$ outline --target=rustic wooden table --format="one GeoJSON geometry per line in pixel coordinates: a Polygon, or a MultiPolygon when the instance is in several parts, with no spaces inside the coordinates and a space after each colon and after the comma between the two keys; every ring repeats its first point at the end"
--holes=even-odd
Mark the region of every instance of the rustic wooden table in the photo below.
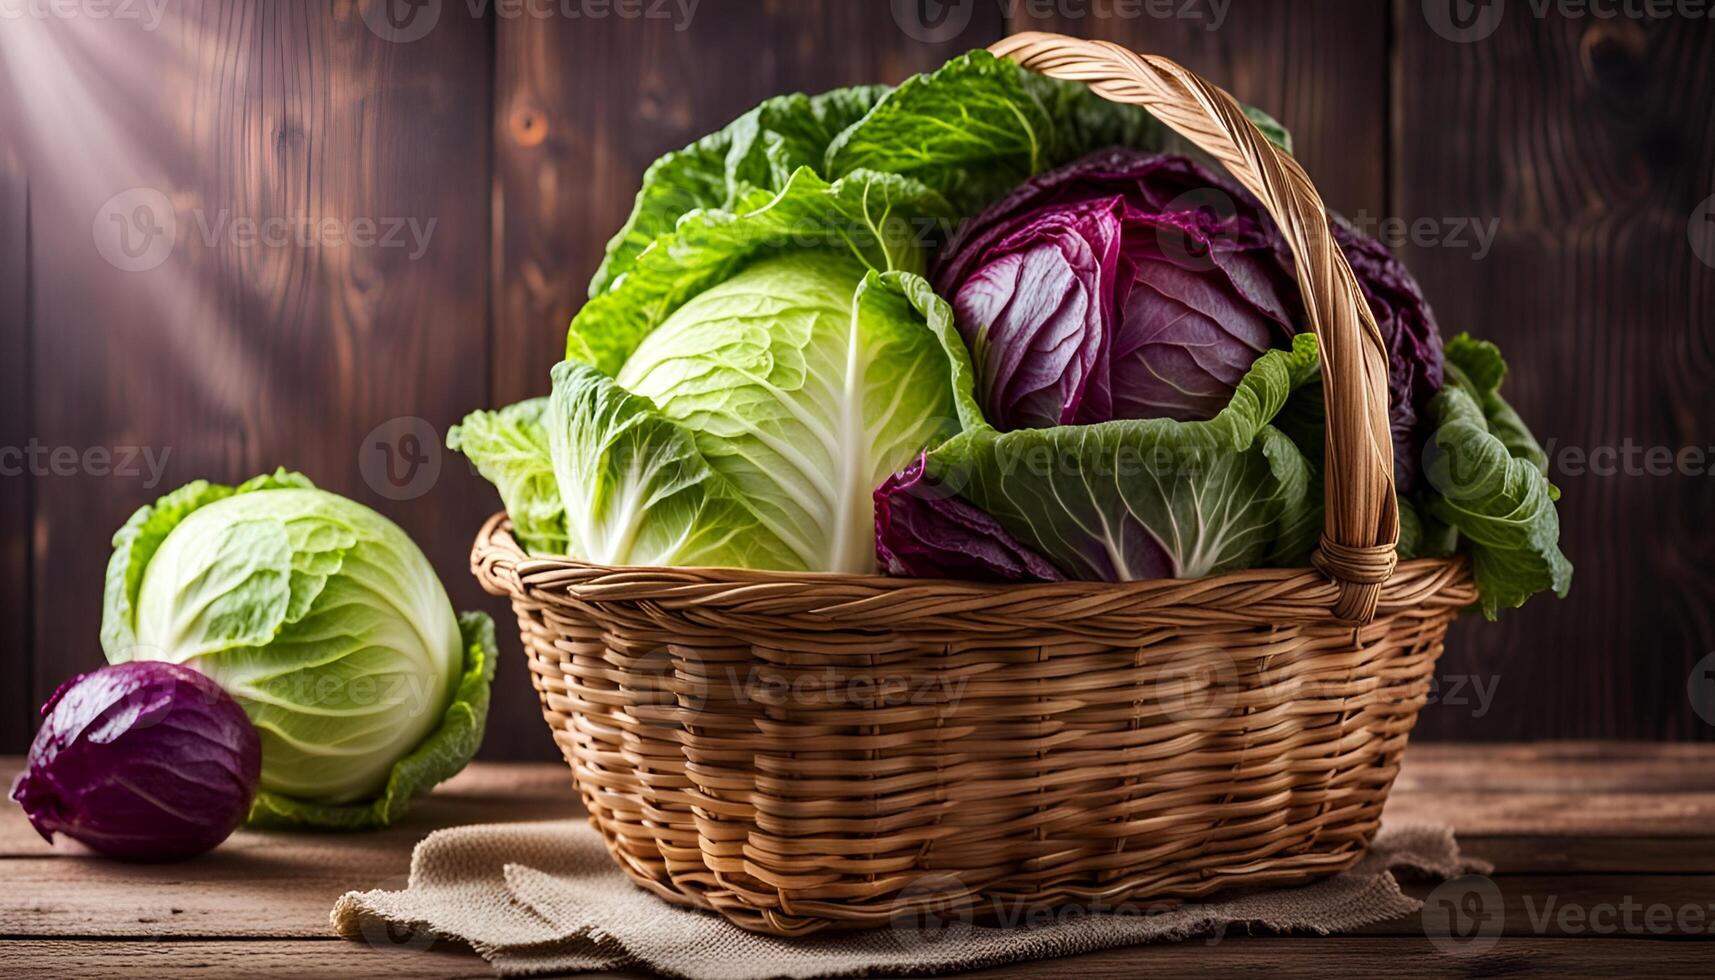
{"type": "MultiPolygon", "coordinates": [[[[1453,825],[1466,852],[1494,862],[1499,915],[1483,916],[1484,903],[1443,892],[1425,913],[1338,937],[1248,936],[1119,950],[1052,963],[1051,972],[1093,978],[1200,972],[1289,976],[1363,975],[1459,976],[1531,973],[1562,975],[1709,975],[1715,965],[1715,744],[1549,743],[1533,745],[1422,745],[1412,748],[1387,810],[1390,817],[1440,820],[1453,825]]],[[[457,824],[562,817],[579,809],[563,768],[549,765],[480,763],[424,800],[407,825],[368,835],[294,835],[241,831],[214,853],[184,864],[131,866],[92,857],[72,842],[46,846],[11,804],[0,810],[0,975],[307,976],[489,977],[487,965],[467,951],[444,944],[428,951],[345,942],[331,935],[327,912],[348,888],[403,887],[412,845],[430,829],[457,824]]],[[[1044,972],[1039,965],[972,976],[1024,976],[1044,972]]],[[[20,761],[7,757],[0,765],[7,786],[20,761]]],[[[1433,885],[1408,883],[1407,890],[1425,897],[1433,885]]]]}

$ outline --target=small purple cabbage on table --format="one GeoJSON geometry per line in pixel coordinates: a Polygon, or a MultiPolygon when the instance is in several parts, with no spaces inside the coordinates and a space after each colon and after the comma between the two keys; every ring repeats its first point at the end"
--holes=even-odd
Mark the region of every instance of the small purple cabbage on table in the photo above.
{"type": "Polygon", "coordinates": [[[227,838],[247,814],[260,779],[261,753],[259,734],[235,700],[207,676],[189,668],[165,662],[139,661],[112,665],[74,678],[61,686],[42,708],[43,722],[11,794],[45,841],[60,832],[107,856],[140,861],[175,861],[208,851],[227,838]]]}

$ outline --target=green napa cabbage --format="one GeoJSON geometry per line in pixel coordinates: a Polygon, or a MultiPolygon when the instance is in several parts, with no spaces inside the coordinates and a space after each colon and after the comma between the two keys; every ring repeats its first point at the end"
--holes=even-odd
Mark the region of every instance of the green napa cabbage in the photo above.
{"type": "Polygon", "coordinates": [[[448,447],[469,457],[481,475],[496,487],[511,521],[513,536],[528,552],[561,556],[569,552],[565,508],[561,499],[548,448],[547,432],[542,423],[549,401],[544,396],[513,404],[497,411],[475,411],[448,433],[448,447]]]}
{"type": "MultiPolygon", "coordinates": [[[[1101,149],[1118,146],[1149,150],[1188,150],[1144,109],[1107,100],[1083,84],[1047,78],[979,49],[954,58],[934,71],[913,76],[895,87],[872,85],[838,89],[814,97],[797,94],[771,98],[718,131],[656,160],[647,170],[626,223],[612,239],[588,290],[593,298],[611,289],[653,242],[672,233],[682,215],[701,210],[734,210],[753,191],[779,192],[802,167],[833,181],[866,172],[905,175],[952,203],[960,215],[972,215],[1029,177],[1101,149]]],[[[1290,136],[1280,124],[1259,109],[1244,110],[1269,138],[1290,151],[1290,136]]]]}
{"type": "MultiPolygon", "coordinates": [[[[643,253],[616,287],[588,304],[570,326],[567,360],[552,371],[553,392],[539,415],[516,408],[471,415],[450,438],[486,474],[495,473],[510,514],[560,514],[567,554],[601,564],[747,567],[807,571],[868,572],[875,568],[873,491],[881,480],[976,417],[968,366],[946,306],[922,278],[916,219],[948,214],[940,195],[898,175],[857,174],[832,184],[801,168],[779,193],[754,191],[735,210],[694,211],[643,253]],[[545,483],[522,475],[552,470],[558,501],[549,501],[545,483]]],[[[534,552],[555,545],[555,527],[538,523],[519,540],[534,552]]]]}
{"type": "MultiPolygon", "coordinates": [[[[761,261],[688,301],[644,339],[615,380],[618,385],[654,403],[660,416],[689,432],[702,459],[744,501],[757,526],[744,550],[766,549],[764,562],[747,555],[745,563],[757,567],[862,572],[873,568],[873,490],[891,471],[950,432],[954,414],[944,353],[902,294],[867,279],[868,269],[854,258],[825,250],[761,261]]],[[[731,564],[715,549],[696,563],[731,564]]],[[[583,543],[594,554],[598,531],[592,528],[583,543]]],[[[723,532],[720,538],[735,546],[741,536],[723,532]]]]}
{"type": "Polygon", "coordinates": [[[282,471],[235,487],[195,482],[140,510],[117,535],[106,588],[102,638],[108,661],[162,660],[189,666],[213,678],[241,704],[260,734],[263,751],[261,789],[251,819],[270,823],[350,827],[387,824],[404,812],[412,795],[461,769],[481,739],[494,656],[491,624],[480,614],[459,619],[426,557],[398,526],[365,506],[321,490],[302,477],[282,471]]]}

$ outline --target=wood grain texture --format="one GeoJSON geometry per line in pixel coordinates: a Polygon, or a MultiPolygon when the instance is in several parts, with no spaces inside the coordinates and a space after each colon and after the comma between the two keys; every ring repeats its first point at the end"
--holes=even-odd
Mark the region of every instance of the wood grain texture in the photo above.
{"type": "MultiPolygon", "coordinates": [[[[25,163],[16,140],[0,141],[0,353],[0,504],[0,667],[8,681],[0,685],[0,751],[21,749],[31,740],[36,707],[30,678],[31,582],[30,574],[31,506],[34,484],[23,456],[32,434],[30,351],[29,240],[29,198],[25,163]]],[[[18,107],[11,89],[0,93],[0,133],[18,132],[18,107]]]]}
{"type": "Polygon", "coordinates": [[[902,79],[1001,36],[999,8],[979,3],[964,31],[945,43],[921,43],[902,30],[886,3],[811,3],[771,0],[763,3],[704,4],[689,21],[667,18],[534,21],[504,18],[498,26],[496,115],[495,396],[499,404],[546,392],[549,368],[563,357],[566,326],[583,301],[608,239],[625,221],[645,168],[660,155],[686,145],[774,95],[902,79]]]}
{"type": "MultiPolygon", "coordinates": [[[[188,863],[154,866],[127,865],[97,858],[73,841],[43,842],[16,807],[0,808],[0,870],[25,887],[0,894],[0,935],[68,935],[304,937],[321,935],[332,900],[349,888],[395,886],[402,881],[414,843],[433,829],[471,823],[583,818],[584,813],[563,764],[477,763],[422,800],[403,825],[365,834],[301,834],[242,830],[217,850],[188,863]]],[[[1437,821],[1454,827],[1467,852],[1497,862],[1497,875],[1558,876],[1552,889],[1520,885],[1531,894],[1605,887],[1582,882],[1589,874],[1630,876],[1637,887],[1666,895],[1698,888],[1715,895],[1710,838],[1715,836],[1715,794],[1680,792],[1671,768],[1705,771],[1715,768],[1715,746],[1627,746],[1614,753],[1593,756],[1580,746],[1471,746],[1414,747],[1408,755],[1385,818],[1437,821]],[[1600,789],[1619,759],[1631,759],[1657,776],[1600,789]],[[1540,772],[1536,759],[1547,753],[1566,760],[1555,770],[1540,772]],[[1505,789],[1452,791],[1483,782],[1505,789]]],[[[0,758],[0,782],[9,783],[21,761],[0,758]]]]}
{"type": "MultiPolygon", "coordinates": [[[[1409,752],[1395,801],[1417,816],[1452,823],[1465,853],[1494,860],[1502,936],[1493,948],[1463,955],[1444,954],[1427,936],[1444,928],[1437,907],[1338,937],[1253,937],[1237,934],[982,972],[976,976],[1015,977],[1070,973],[1091,977],[1178,976],[1188,973],[1389,976],[1405,961],[1416,976],[1464,976],[1527,972],[1555,975],[1664,975],[1706,972],[1713,934],[1648,926],[1647,907],[1708,909],[1715,892],[1715,868],[1709,865],[1715,818],[1703,817],[1704,838],[1673,838],[1683,797],[1671,771],[1715,769],[1715,746],[1553,745],[1420,748],[1409,752]],[[1520,812],[1575,808],[1576,793],[1602,786],[1607,779],[1613,796],[1637,801],[1635,809],[1602,822],[1601,810],[1584,817],[1582,831],[1543,837],[1528,822],[1496,823],[1484,834],[1470,831],[1493,814],[1470,804],[1472,796],[1513,798],[1520,812]],[[1587,926],[1581,915],[1610,908],[1621,915],[1629,901],[1637,927],[1605,935],[1587,926]],[[1480,783],[1496,791],[1453,795],[1445,787],[1480,783]],[[1655,776],[1616,776],[1626,764],[1655,776]],[[1600,836],[1624,829],[1633,837],[1600,836]]],[[[15,810],[0,811],[0,875],[15,886],[0,892],[0,968],[9,974],[134,975],[278,975],[485,976],[488,968],[466,951],[445,942],[420,952],[415,941],[356,944],[331,939],[326,910],[344,889],[402,886],[413,842],[434,828],[466,823],[579,817],[581,811],[562,765],[478,763],[437,791],[402,826],[372,834],[332,835],[241,832],[210,855],[178,865],[140,866],[104,861],[67,842],[44,845],[15,810]]],[[[1406,878],[1404,888],[1418,898],[1429,897],[1436,883],[1406,878]]],[[[11,779],[19,760],[0,758],[0,781],[11,779]]]]}
{"type": "MultiPolygon", "coordinates": [[[[63,836],[50,846],[35,833],[15,806],[0,811],[0,867],[22,901],[0,903],[0,935],[122,936],[135,938],[200,936],[313,938],[328,935],[328,913],[339,896],[355,888],[403,888],[413,846],[432,829],[474,823],[581,819],[584,812],[561,764],[475,764],[415,807],[405,822],[381,831],[354,834],[280,833],[242,829],[215,851],[188,862],[162,865],[131,865],[105,860],[63,836]]],[[[16,765],[0,767],[8,783],[16,765]]]]}
{"type": "Polygon", "coordinates": [[[1715,481],[1708,474],[1672,475],[1578,473],[1559,451],[1660,447],[1671,453],[1715,443],[1715,268],[1695,255],[1687,231],[1693,215],[1715,188],[1715,33],[1706,19],[1546,16],[1510,10],[1490,36],[1467,43],[1452,42],[1434,31],[1416,3],[1402,3],[1399,17],[1392,214],[1441,222],[1470,217],[1500,222],[1491,253],[1479,259],[1468,247],[1407,245],[1400,250],[1436,307],[1444,334],[1468,330],[1497,342],[1515,367],[1504,392],[1556,457],[1551,478],[1561,486],[1562,546],[1577,567],[1572,600],[1538,599],[1494,625],[1473,620],[1454,627],[1442,671],[1499,680],[1494,710],[1481,717],[1457,708],[1430,708],[1419,722],[1426,737],[1574,737],[1711,738],[1715,729],[1693,714],[1685,691],[1692,665],[1715,647],[1715,481]]]}
{"type": "MultiPolygon", "coordinates": [[[[692,16],[586,19],[499,18],[496,30],[492,405],[547,393],[549,368],[564,356],[566,326],[582,303],[608,238],[624,223],[644,171],[655,158],[717,129],[771,95],[893,80],[934,67],[966,46],[984,45],[1001,34],[998,16],[973,19],[967,43],[921,45],[899,30],[885,4],[775,2],[704,4],[692,16]]],[[[500,691],[484,753],[497,758],[558,758],[533,692],[500,691]]],[[[525,661],[516,631],[501,629],[502,664],[521,677],[525,661]]],[[[466,549],[481,521],[460,527],[466,549]]]]}
{"type": "Polygon", "coordinates": [[[1386,201],[1388,110],[1388,6],[1371,0],[1269,0],[1261,3],[1238,0],[1229,7],[1206,2],[1138,3],[1127,0],[1092,0],[1073,4],[1012,4],[1011,30],[1043,30],[1114,41],[1138,51],[1168,56],[1248,102],[1274,115],[1294,134],[1295,152],[1328,205],[1346,214],[1380,213],[1386,201]]]}
{"type": "MultiPolygon", "coordinates": [[[[1365,937],[1229,937],[1212,946],[1202,942],[1107,951],[1050,963],[1055,975],[1075,975],[1086,980],[1136,980],[1141,977],[1256,976],[1320,980],[1332,976],[1374,977],[1397,975],[1406,963],[1412,976],[1426,978],[1515,975],[1528,971],[1547,976],[1592,977],[1691,976],[1707,970],[1707,944],[1662,942],[1642,939],[1592,941],[1536,937],[1502,938],[1492,949],[1466,956],[1441,955],[1421,934],[1414,941],[1365,937]]],[[[91,978],[155,976],[288,978],[349,975],[474,980],[493,977],[493,971],[474,954],[440,946],[425,951],[362,947],[336,941],[295,940],[246,942],[19,941],[0,948],[0,965],[19,966],[28,974],[39,972],[91,978]]],[[[958,974],[976,980],[1043,976],[1044,963],[958,974]]],[[[579,973],[584,980],[649,977],[644,973],[579,973]]]]}
{"type": "MultiPolygon", "coordinates": [[[[282,465],[305,472],[321,486],[382,509],[421,542],[460,607],[488,602],[463,574],[467,533],[488,506],[479,481],[451,457],[426,464],[400,489],[387,482],[377,426],[402,417],[424,420],[418,453],[439,460],[441,433],[469,407],[488,402],[487,309],[490,37],[485,21],[451,17],[420,41],[392,44],[366,27],[355,6],[172,4],[157,31],[127,21],[79,19],[7,21],[30,33],[24,145],[31,181],[36,342],[30,348],[36,434],[76,463],[36,480],[35,581],[55,584],[36,591],[33,704],[69,675],[103,662],[96,636],[109,538],[136,507],[193,478],[235,482],[282,465]],[[110,261],[116,247],[144,245],[151,229],[170,228],[165,253],[110,261]],[[129,446],[151,453],[123,472],[117,465],[129,446]],[[91,452],[112,453],[111,474],[87,464],[91,452]]],[[[499,684],[531,696],[521,671],[502,670],[499,684]]]]}
{"type": "MultiPolygon", "coordinates": [[[[553,758],[505,604],[480,594],[465,571],[468,543],[495,497],[459,458],[446,454],[433,492],[397,503],[371,487],[358,466],[366,435],[388,418],[423,417],[437,437],[468,410],[540,393],[605,241],[623,219],[646,164],[778,92],[900,78],[1017,28],[1061,29],[1170,55],[1277,115],[1294,131],[1300,157],[1336,209],[1379,217],[1499,220],[1497,241],[1479,261],[1470,245],[1401,245],[1450,334],[1466,328],[1500,342],[1517,369],[1506,391],[1554,448],[1702,447],[1705,474],[1715,467],[1715,270],[1690,247],[1700,207],[1715,189],[1715,35],[1706,20],[1537,17],[1516,3],[1492,36],[1462,45],[1435,34],[1416,0],[1267,0],[1056,3],[992,0],[922,6],[960,29],[920,31],[892,3],[809,0],[698,3],[692,18],[540,18],[452,4],[422,39],[391,44],[365,26],[379,0],[313,5],[172,3],[159,30],[95,18],[8,20],[0,48],[0,443],[71,451],[69,474],[0,479],[0,672],[0,749],[24,750],[38,703],[65,676],[101,663],[95,632],[109,536],[134,508],[192,477],[235,480],[286,463],[397,518],[430,554],[458,605],[496,613],[503,645],[486,758],[553,758]],[[271,217],[435,219],[427,249],[238,246],[230,222],[271,217]],[[170,258],[145,272],[113,268],[96,248],[104,204],[135,187],[161,191],[181,221],[170,258]],[[164,466],[156,484],[140,460],[135,475],[93,475],[84,453],[146,446],[164,466]]],[[[1440,673],[1495,685],[1492,703],[1432,702],[1420,718],[1417,739],[1589,737],[1715,739],[1685,697],[1691,665],[1715,647],[1715,477],[1578,475],[1561,466],[1563,542],[1579,569],[1571,601],[1540,598],[1496,624],[1457,623],[1440,673]]]]}

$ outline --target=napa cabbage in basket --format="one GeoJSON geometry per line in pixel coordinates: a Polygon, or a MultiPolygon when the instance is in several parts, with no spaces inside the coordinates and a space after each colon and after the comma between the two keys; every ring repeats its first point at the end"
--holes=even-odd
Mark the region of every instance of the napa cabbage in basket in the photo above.
{"type": "MultiPolygon", "coordinates": [[[[948,200],[960,217],[972,215],[1026,179],[1100,149],[1119,146],[1146,149],[1183,148],[1182,142],[1144,109],[1107,100],[1083,84],[1048,78],[980,49],[956,57],[934,71],[913,76],[896,87],[877,85],[843,88],[812,96],[794,94],[771,98],[718,131],[656,160],[647,170],[628,221],[612,239],[588,290],[593,298],[614,287],[647,249],[674,230],[682,215],[701,210],[732,210],[753,190],[779,191],[798,169],[807,167],[829,181],[875,171],[907,176],[948,200]]],[[[1246,113],[1271,140],[1290,150],[1290,134],[1265,112],[1245,106],[1246,113]]]]}
{"type": "MultiPolygon", "coordinates": [[[[921,278],[925,256],[966,218],[1022,180],[1105,146],[1163,149],[1175,139],[1144,110],[1103,99],[1084,86],[1045,78],[979,49],[895,87],[864,86],[770,99],[715,133],[660,158],[645,172],[632,214],[610,243],[569,337],[567,363],[554,370],[554,397],[472,415],[448,437],[497,488],[525,550],[616,563],[710,564],[854,571],[874,567],[871,493],[887,476],[948,436],[982,421],[970,391],[968,356],[951,327],[950,311],[921,278]],[[774,336],[759,336],[763,318],[730,315],[761,290],[788,322],[774,336]],[[696,361],[666,346],[702,345],[696,361]]],[[[1264,113],[1247,110],[1272,138],[1286,146],[1287,133],[1264,113]]]]}
{"type": "Polygon", "coordinates": [[[875,568],[873,491],[885,478],[977,417],[966,360],[953,329],[950,310],[921,277],[923,221],[950,216],[945,200],[919,182],[897,175],[857,173],[830,184],[803,167],[777,192],[753,190],[731,210],[694,211],[638,258],[620,283],[585,306],[569,329],[567,360],[552,371],[552,395],[537,407],[473,414],[449,439],[499,485],[522,543],[535,552],[562,546],[571,555],[601,564],[715,566],[865,573],[875,568]]]}
{"type": "Polygon", "coordinates": [[[426,557],[400,528],[368,507],[316,488],[302,476],[282,470],[234,487],[197,481],[139,510],[115,536],[104,599],[102,643],[110,663],[156,660],[188,666],[212,678],[242,706],[261,736],[261,786],[249,816],[253,823],[349,828],[389,824],[405,812],[413,795],[458,772],[480,744],[494,667],[493,628],[485,614],[457,615],[426,557]]]}

